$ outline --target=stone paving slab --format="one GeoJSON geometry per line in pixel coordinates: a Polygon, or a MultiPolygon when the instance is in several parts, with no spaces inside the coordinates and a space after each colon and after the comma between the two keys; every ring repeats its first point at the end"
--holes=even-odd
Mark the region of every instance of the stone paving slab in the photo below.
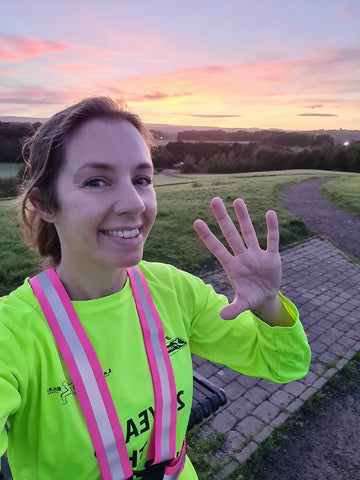
{"type": "MultiPolygon", "coordinates": [[[[217,414],[205,422],[201,432],[205,436],[215,432],[222,432],[226,434],[222,455],[231,454],[231,459],[217,476],[217,480],[224,480],[242,463],[247,460],[262,442],[309,398],[319,389],[360,350],[360,265],[353,262],[338,249],[326,241],[315,237],[281,252],[283,264],[283,285],[280,291],[296,304],[312,350],[312,359],[309,372],[304,378],[285,384],[276,384],[267,380],[241,375],[221,365],[193,356],[194,369],[226,391],[228,402],[217,414]]],[[[225,275],[219,272],[214,272],[203,277],[204,281],[213,285],[215,290],[231,298],[232,292],[225,275]]]]}

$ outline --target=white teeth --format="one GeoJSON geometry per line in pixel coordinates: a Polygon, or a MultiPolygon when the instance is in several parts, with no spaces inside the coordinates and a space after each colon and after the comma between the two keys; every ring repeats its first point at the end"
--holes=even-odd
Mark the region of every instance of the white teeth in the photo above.
{"type": "Polygon", "coordinates": [[[140,232],[139,229],[134,229],[130,230],[106,230],[102,232],[110,236],[122,238],[133,238],[139,235],[140,232]]]}

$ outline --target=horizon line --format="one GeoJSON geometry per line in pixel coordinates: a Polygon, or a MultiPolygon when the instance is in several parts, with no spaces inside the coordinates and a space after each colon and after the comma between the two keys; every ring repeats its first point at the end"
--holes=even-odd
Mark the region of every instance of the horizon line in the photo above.
{"type": "MultiPolygon", "coordinates": [[[[289,129],[274,127],[228,127],[222,127],[203,125],[185,125],[169,123],[163,123],[143,122],[147,126],[160,126],[176,128],[190,128],[194,130],[200,129],[219,130],[256,130],[260,131],[269,130],[277,131],[294,132],[310,132],[314,131],[318,132],[325,131],[360,131],[360,129],[345,129],[341,128],[335,129],[325,129],[321,128],[317,129],[289,129]]],[[[50,117],[33,117],[25,116],[7,115],[1,116],[0,114],[0,122],[17,123],[34,123],[38,122],[42,123],[47,121],[50,117]],[[20,120],[2,120],[7,118],[16,119],[20,120]]]]}

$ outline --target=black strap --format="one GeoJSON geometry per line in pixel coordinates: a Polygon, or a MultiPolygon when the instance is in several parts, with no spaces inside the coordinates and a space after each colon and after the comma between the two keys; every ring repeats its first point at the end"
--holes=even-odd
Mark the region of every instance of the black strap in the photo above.
{"type": "Polygon", "coordinates": [[[153,465],[150,465],[150,462],[146,462],[145,469],[140,471],[133,472],[133,479],[136,480],[163,480],[165,467],[169,462],[167,461],[168,462],[164,462],[153,465]]]}

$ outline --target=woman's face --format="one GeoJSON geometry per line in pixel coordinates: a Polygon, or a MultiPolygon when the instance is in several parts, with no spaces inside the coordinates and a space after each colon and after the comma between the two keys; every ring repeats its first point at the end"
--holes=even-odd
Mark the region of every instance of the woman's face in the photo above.
{"type": "Polygon", "coordinates": [[[56,183],[56,196],[59,209],[51,216],[61,243],[61,260],[60,267],[74,273],[77,268],[86,272],[113,267],[128,267],[137,264],[142,258],[144,243],[155,219],[157,209],[155,193],[152,185],[153,167],[149,150],[137,129],[126,120],[104,119],[92,119],[83,124],[68,141],[65,151],[65,158],[56,183]]]}

